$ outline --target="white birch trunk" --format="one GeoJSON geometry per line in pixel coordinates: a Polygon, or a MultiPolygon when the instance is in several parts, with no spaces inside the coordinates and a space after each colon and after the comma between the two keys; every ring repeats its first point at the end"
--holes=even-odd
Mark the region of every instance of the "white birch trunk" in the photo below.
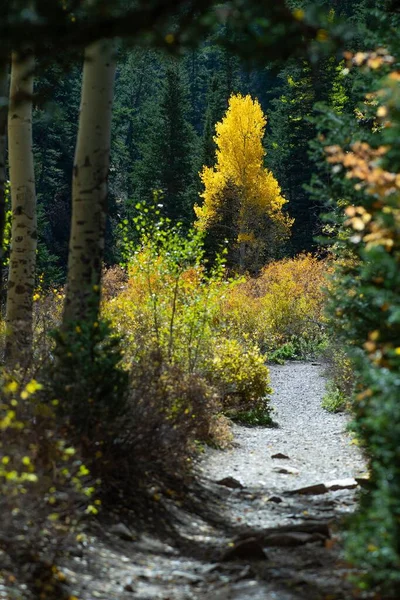
{"type": "Polygon", "coordinates": [[[6,161],[7,145],[7,126],[8,104],[8,65],[3,63],[0,67],[0,301],[2,300],[3,284],[3,274],[2,269],[5,220],[6,215],[5,194],[7,179],[6,161]]]}
{"type": "Polygon", "coordinates": [[[25,365],[30,357],[32,338],[32,319],[37,240],[37,220],[33,154],[32,147],[32,105],[34,58],[31,54],[21,58],[13,52],[12,59],[8,124],[9,159],[12,213],[11,247],[7,296],[6,319],[7,330],[6,347],[6,362],[13,367],[17,364],[25,365]]]}
{"type": "Polygon", "coordinates": [[[99,307],[102,264],[104,251],[107,210],[108,178],[111,136],[111,126],[115,71],[116,66],[114,43],[107,41],[98,41],[89,46],[85,51],[78,136],[74,161],[71,236],[70,235],[67,287],[63,324],[67,326],[69,322],[85,319],[97,320],[99,307]]]}

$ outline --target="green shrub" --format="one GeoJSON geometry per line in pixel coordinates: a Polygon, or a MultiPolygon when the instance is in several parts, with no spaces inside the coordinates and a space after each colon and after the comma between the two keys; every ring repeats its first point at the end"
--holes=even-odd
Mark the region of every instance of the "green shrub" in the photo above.
{"type": "MultiPolygon", "coordinates": [[[[398,72],[394,71],[379,83],[382,87],[376,94],[369,88],[369,98],[359,107],[365,124],[369,119],[373,131],[353,117],[341,120],[340,116],[327,114],[321,125],[329,163],[335,166],[330,173],[331,188],[340,193],[337,213],[338,238],[333,250],[338,258],[330,286],[330,318],[339,344],[351,361],[354,371],[355,387],[352,404],[354,416],[353,428],[369,459],[369,489],[362,492],[359,509],[351,522],[347,540],[347,558],[362,570],[360,585],[364,589],[374,585],[379,596],[397,598],[400,584],[400,413],[399,392],[400,370],[400,189],[399,183],[400,161],[399,145],[400,121],[400,90],[398,72]],[[338,130],[343,141],[338,143],[338,130]]],[[[371,71],[366,67],[368,76],[379,74],[379,69],[371,71]]],[[[360,84],[364,75],[358,75],[360,84]]]]}
{"type": "Polygon", "coordinates": [[[333,413],[345,411],[348,401],[348,400],[344,394],[337,388],[333,382],[328,382],[326,388],[326,392],[322,400],[322,407],[328,411],[333,413]]]}
{"type": "Polygon", "coordinates": [[[325,373],[328,379],[332,382],[332,386],[338,390],[347,403],[350,403],[356,389],[356,380],[357,374],[348,350],[347,352],[334,341],[334,331],[332,335],[323,353],[325,359],[327,364],[325,373]]]}
{"type": "Polygon", "coordinates": [[[266,426],[270,427],[274,425],[272,417],[272,409],[268,398],[261,399],[254,408],[247,410],[236,410],[232,416],[232,419],[236,422],[244,425],[255,426],[266,426]]]}
{"type": "Polygon", "coordinates": [[[268,360],[279,364],[283,364],[287,360],[293,360],[298,358],[298,355],[295,346],[293,342],[287,342],[268,355],[268,360]]]}
{"type": "Polygon", "coordinates": [[[86,321],[71,323],[68,328],[53,332],[55,343],[53,362],[47,372],[48,393],[59,401],[58,410],[77,437],[86,439],[101,438],[101,431],[125,411],[125,399],[128,382],[128,373],[121,366],[123,355],[121,347],[121,338],[115,335],[108,322],[101,320],[93,323],[86,321]]]}

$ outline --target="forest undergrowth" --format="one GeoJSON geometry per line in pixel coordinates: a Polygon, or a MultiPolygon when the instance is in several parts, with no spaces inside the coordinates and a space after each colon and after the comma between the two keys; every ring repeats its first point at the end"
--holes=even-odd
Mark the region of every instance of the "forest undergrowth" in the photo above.
{"type": "Polygon", "coordinates": [[[60,594],[60,576],[57,566],[60,554],[78,539],[87,519],[110,507],[119,506],[136,527],[173,533],[167,506],[172,500],[185,510],[204,513],[202,492],[193,500],[195,464],[204,443],[223,449],[232,444],[231,421],[261,426],[271,424],[270,384],[267,361],[311,357],[327,342],[324,327],[322,286],[328,263],[307,254],[268,265],[257,278],[227,275],[223,253],[211,268],[205,260],[201,233],[192,230],[186,237],[166,220],[155,221],[144,217],[135,223],[141,235],[139,244],[126,244],[123,265],[104,272],[104,296],[101,319],[90,325],[77,321],[68,331],[59,330],[63,289],[37,290],[35,297],[34,366],[13,373],[3,380],[2,419],[0,423],[7,452],[2,458],[2,527],[10,567],[5,578],[39,590],[45,599],[60,594]]]}

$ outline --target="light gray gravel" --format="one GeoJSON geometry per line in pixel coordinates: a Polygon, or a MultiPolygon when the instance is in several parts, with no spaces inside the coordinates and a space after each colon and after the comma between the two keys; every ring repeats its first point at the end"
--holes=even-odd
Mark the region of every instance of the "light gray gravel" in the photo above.
{"type": "Polygon", "coordinates": [[[346,430],[348,417],[345,413],[333,414],[329,413],[320,406],[325,389],[324,366],[318,363],[300,362],[289,362],[282,366],[270,366],[271,380],[273,389],[272,404],[275,408],[274,419],[278,426],[274,428],[234,426],[234,431],[236,443],[234,448],[225,452],[210,450],[203,465],[204,470],[211,479],[218,480],[231,475],[248,487],[264,488],[272,493],[280,493],[308,485],[356,476],[365,471],[365,463],[358,447],[351,443],[351,435],[346,430]],[[279,452],[285,454],[289,459],[274,459],[270,457],[279,452]],[[277,473],[274,469],[285,468],[294,472],[289,474],[277,473]]]}

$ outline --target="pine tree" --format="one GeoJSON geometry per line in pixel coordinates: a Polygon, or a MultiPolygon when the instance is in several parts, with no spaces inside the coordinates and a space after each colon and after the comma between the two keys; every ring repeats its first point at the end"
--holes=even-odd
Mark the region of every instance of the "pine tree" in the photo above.
{"type": "Polygon", "coordinates": [[[75,56],[66,56],[62,64],[53,64],[45,68],[44,64],[38,63],[39,77],[35,86],[35,96],[36,104],[33,116],[33,145],[36,173],[36,185],[38,205],[41,217],[38,221],[38,242],[37,271],[44,276],[44,285],[55,284],[64,280],[68,261],[68,246],[70,233],[73,157],[78,126],[81,66],[76,64],[75,56]],[[57,280],[52,279],[57,271],[48,269],[45,259],[51,255],[54,260],[54,266],[58,272],[57,280]]]}
{"type": "Polygon", "coordinates": [[[197,134],[201,136],[204,120],[204,114],[207,91],[207,82],[209,74],[207,68],[205,51],[201,47],[188,53],[182,62],[182,67],[184,75],[183,81],[188,92],[187,96],[188,104],[188,110],[187,117],[197,134]]]}
{"type": "Polygon", "coordinates": [[[202,143],[202,151],[201,155],[202,161],[202,165],[211,167],[214,164],[217,147],[214,140],[215,130],[215,124],[221,120],[228,107],[228,100],[233,90],[229,91],[222,86],[219,75],[214,75],[211,79],[207,97],[207,105],[204,124],[202,143]]]}
{"type": "Polygon", "coordinates": [[[313,166],[308,154],[308,144],[315,136],[315,130],[309,119],[312,114],[314,103],[316,99],[310,68],[305,64],[291,64],[280,73],[282,84],[279,97],[271,101],[270,120],[270,134],[267,139],[267,164],[279,179],[284,195],[289,201],[289,213],[295,220],[291,242],[291,251],[295,253],[313,248],[313,238],[317,231],[318,209],[312,202],[304,187],[310,180],[313,166]]]}
{"type": "MultiPolygon", "coordinates": [[[[207,93],[202,140],[201,162],[201,166],[210,166],[214,164],[215,156],[217,147],[214,140],[215,128],[215,124],[221,120],[227,109],[229,100],[232,94],[240,92],[242,87],[240,79],[240,63],[237,57],[236,57],[229,52],[217,47],[208,50],[209,57],[212,67],[207,93]]],[[[247,88],[247,92],[251,91],[247,88]]]]}
{"type": "Polygon", "coordinates": [[[113,122],[111,157],[110,188],[110,194],[123,201],[132,200],[136,190],[135,177],[137,166],[137,162],[141,160],[141,144],[148,135],[149,128],[154,124],[155,103],[159,97],[162,86],[165,68],[164,63],[166,59],[160,54],[150,50],[134,49],[122,54],[119,60],[115,89],[115,100],[113,122]]]}
{"type": "Polygon", "coordinates": [[[185,89],[183,85],[179,66],[172,66],[167,71],[163,93],[159,106],[154,108],[156,112],[148,134],[148,140],[142,147],[143,160],[138,164],[137,174],[138,195],[140,199],[149,201],[155,191],[159,192],[164,208],[164,214],[174,222],[180,221],[186,223],[190,223],[194,216],[192,210],[195,197],[194,185],[195,177],[195,159],[197,152],[197,140],[196,135],[187,118],[188,104],[185,89]]]}

